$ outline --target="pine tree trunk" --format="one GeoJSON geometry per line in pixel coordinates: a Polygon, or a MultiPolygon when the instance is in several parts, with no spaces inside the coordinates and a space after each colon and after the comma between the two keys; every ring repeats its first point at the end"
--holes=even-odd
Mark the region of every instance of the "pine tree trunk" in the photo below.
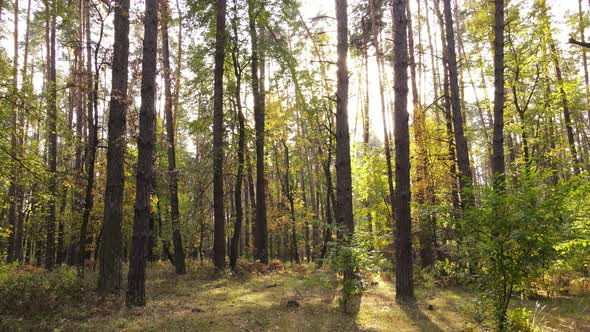
{"type": "Polygon", "coordinates": [[[463,117],[461,109],[458,76],[455,41],[452,12],[450,0],[443,0],[444,8],[445,30],[446,34],[447,62],[449,74],[451,99],[451,106],[454,134],[459,170],[459,177],[460,188],[462,195],[462,208],[470,207],[473,203],[472,196],[467,189],[473,181],[471,172],[468,147],[463,128],[463,117]]]}
{"type": "Polygon", "coordinates": [[[226,264],[225,259],[225,226],[223,202],[223,75],[225,54],[224,50],[225,46],[225,24],[226,0],[217,0],[216,15],[216,32],[215,55],[214,109],[213,132],[214,195],[214,246],[213,250],[214,264],[217,270],[223,270],[226,264]]]}
{"type": "MultiPolygon", "coordinates": [[[[7,261],[9,263],[17,259],[16,254],[18,243],[16,238],[17,228],[17,222],[19,211],[17,205],[17,190],[19,178],[17,162],[12,165],[13,170],[10,178],[10,182],[8,194],[9,204],[9,211],[8,218],[10,234],[9,235],[9,239],[7,261]]],[[[15,95],[18,88],[18,56],[19,52],[18,41],[18,13],[19,3],[18,0],[14,2],[14,33],[13,37],[14,41],[13,73],[12,88],[15,95]]],[[[10,118],[11,126],[11,153],[13,158],[17,158],[19,152],[18,139],[18,116],[19,112],[18,107],[18,102],[17,100],[15,109],[13,110],[10,118]]]]}
{"type": "Polygon", "coordinates": [[[395,176],[396,184],[395,191],[394,212],[396,224],[396,301],[401,302],[410,302],[415,300],[413,284],[411,228],[410,194],[410,167],[409,144],[409,116],[407,108],[408,80],[407,70],[408,62],[407,28],[407,0],[394,0],[392,10],[393,20],[395,57],[394,58],[394,88],[395,92],[394,115],[395,150],[396,172],[395,176]]]}
{"type": "Polygon", "coordinates": [[[254,238],[254,258],[261,261],[264,265],[268,263],[268,249],[266,211],[265,179],[264,150],[264,143],[265,111],[260,88],[265,83],[259,82],[258,53],[259,55],[256,16],[257,9],[254,0],[249,0],[248,5],[249,27],[251,39],[252,54],[251,58],[252,88],[254,103],[254,109],[256,153],[256,214],[254,238]]]}
{"type": "MultiPolygon", "coordinates": [[[[122,231],[124,183],[124,156],[126,148],[126,117],[128,105],[127,96],[127,87],[129,44],[129,0],[119,0],[116,7],[114,24],[115,28],[112,79],[112,85],[108,126],[107,170],[104,203],[104,219],[101,233],[109,236],[102,236],[99,252],[100,259],[98,289],[101,294],[117,292],[121,289],[122,271],[122,231]]],[[[87,47],[91,47],[90,42],[87,47]]]]}
{"type": "Polygon", "coordinates": [[[146,0],[145,9],[141,91],[141,103],[139,119],[138,153],[136,179],[136,196],[134,214],[132,252],[130,258],[127,295],[126,301],[128,306],[145,306],[145,274],[147,262],[147,249],[149,233],[149,222],[151,210],[150,199],[153,188],[153,161],[155,134],[155,106],[158,26],[158,14],[159,0],[146,0]]]}
{"type": "Polygon", "coordinates": [[[388,129],[387,125],[386,108],[383,73],[382,70],[383,66],[383,62],[382,58],[377,25],[376,9],[374,4],[375,0],[370,0],[369,6],[372,25],[372,42],[375,49],[378,72],[378,78],[380,98],[382,119],[384,134],[384,145],[387,173],[387,178],[389,193],[389,204],[392,208],[394,199],[393,174],[391,152],[391,148],[388,129]]]}
{"type": "MultiPolygon", "coordinates": [[[[172,78],[170,64],[170,56],[168,30],[168,23],[170,16],[168,0],[163,0],[161,9],[162,11],[161,20],[162,44],[165,93],[165,104],[164,108],[166,124],[168,165],[170,188],[170,199],[171,219],[175,257],[175,267],[177,275],[186,273],[185,260],[185,256],[180,229],[180,217],[178,195],[178,176],[176,166],[175,133],[175,116],[172,109],[173,105],[171,86],[172,78]]],[[[177,85],[176,89],[180,89],[177,85]]]]}
{"type": "Polygon", "coordinates": [[[505,159],[504,154],[504,102],[505,98],[504,89],[504,0],[495,0],[494,31],[494,116],[493,139],[492,172],[494,187],[499,189],[504,187],[505,159]]]}
{"type": "Polygon", "coordinates": [[[50,27],[49,71],[48,84],[48,115],[47,119],[48,143],[48,171],[50,176],[49,183],[49,192],[48,211],[45,254],[45,268],[48,270],[53,270],[55,262],[55,234],[56,212],[57,182],[56,171],[57,173],[57,100],[56,77],[56,25],[57,5],[56,0],[53,0],[50,9],[48,8],[48,14],[51,9],[50,18],[51,22],[50,27]]]}

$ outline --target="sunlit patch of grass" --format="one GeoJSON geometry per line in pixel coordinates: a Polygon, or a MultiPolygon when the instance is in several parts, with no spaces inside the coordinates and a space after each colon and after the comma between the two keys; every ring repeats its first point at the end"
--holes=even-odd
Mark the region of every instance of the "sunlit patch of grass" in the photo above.
{"type": "MultiPolygon", "coordinates": [[[[203,264],[191,262],[191,270],[185,275],[177,276],[168,262],[151,264],[148,269],[147,304],[144,308],[127,308],[124,303],[124,293],[117,297],[111,297],[101,300],[89,289],[79,303],[65,303],[47,317],[2,317],[0,328],[19,329],[125,331],[174,331],[179,330],[202,331],[462,331],[479,330],[482,325],[473,314],[477,305],[475,293],[466,289],[453,288],[419,287],[416,291],[418,300],[415,306],[401,305],[395,302],[394,284],[375,275],[371,276],[372,283],[363,293],[360,310],[357,315],[347,315],[342,312],[338,304],[340,281],[331,271],[304,264],[300,266],[288,265],[269,274],[226,274],[218,277],[209,263],[203,264]],[[301,305],[296,308],[287,308],[288,300],[295,300],[301,305]]],[[[553,300],[547,304],[547,326],[586,326],[588,309],[581,310],[589,297],[553,300]]],[[[525,301],[525,305],[535,306],[535,301],[525,301]]]]}

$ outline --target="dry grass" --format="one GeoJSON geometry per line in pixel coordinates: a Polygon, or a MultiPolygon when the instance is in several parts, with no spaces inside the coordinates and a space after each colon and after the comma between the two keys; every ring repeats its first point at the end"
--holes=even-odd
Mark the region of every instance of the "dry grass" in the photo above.
{"type": "MultiPolygon", "coordinates": [[[[49,317],[12,317],[0,316],[0,329],[4,330],[111,331],[293,331],[472,331],[485,330],[488,323],[478,321],[476,303],[472,292],[456,288],[445,289],[429,288],[417,288],[418,304],[411,306],[401,306],[395,302],[394,288],[390,283],[375,277],[377,284],[369,287],[363,294],[360,312],[354,316],[343,314],[338,305],[338,279],[328,271],[318,271],[312,266],[300,266],[295,269],[282,269],[267,275],[240,274],[233,276],[215,277],[210,266],[191,263],[189,274],[176,276],[169,265],[159,263],[150,267],[148,272],[147,305],[143,308],[126,308],[122,297],[113,297],[102,300],[89,290],[80,303],[67,303],[55,309],[49,317]],[[286,302],[290,300],[295,300],[301,305],[297,308],[289,308],[286,302]]],[[[550,300],[542,304],[545,308],[539,311],[538,319],[544,324],[560,331],[579,331],[590,330],[588,298],[577,298],[550,300]]],[[[534,308],[536,303],[532,301],[523,301],[524,305],[534,308]]]]}

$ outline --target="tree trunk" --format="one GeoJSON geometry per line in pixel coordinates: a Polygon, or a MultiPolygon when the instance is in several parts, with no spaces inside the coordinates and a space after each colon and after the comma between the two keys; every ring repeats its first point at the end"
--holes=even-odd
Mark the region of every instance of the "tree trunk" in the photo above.
{"type": "Polygon", "coordinates": [[[50,8],[48,4],[47,11],[51,10],[50,18],[51,22],[50,27],[50,47],[49,52],[48,103],[47,125],[48,137],[48,171],[50,176],[49,183],[49,192],[47,228],[47,232],[45,252],[45,268],[48,270],[53,270],[55,262],[55,233],[56,211],[57,185],[57,179],[56,175],[57,169],[57,100],[56,77],[56,27],[57,5],[56,0],[53,0],[50,8]]]}
{"type": "MultiPolygon", "coordinates": [[[[168,166],[170,186],[170,197],[171,219],[175,257],[175,267],[177,275],[186,273],[185,260],[185,256],[180,229],[180,217],[178,195],[178,176],[176,167],[175,134],[175,116],[172,109],[173,105],[171,86],[172,77],[170,66],[170,56],[168,30],[168,22],[170,18],[169,5],[168,0],[163,0],[161,10],[162,10],[161,21],[162,44],[165,93],[165,104],[164,109],[166,121],[167,141],[168,166]]],[[[180,89],[177,85],[176,89],[180,89]]]]}
{"type": "Polygon", "coordinates": [[[495,0],[494,31],[494,116],[493,139],[492,172],[494,187],[500,189],[504,187],[505,160],[504,155],[504,146],[503,148],[504,139],[503,135],[504,129],[504,102],[505,98],[504,87],[504,0],[495,0]]]}
{"type": "Polygon", "coordinates": [[[238,18],[237,5],[237,0],[234,0],[234,17],[232,22],[234,50],[232,53],[232,57],[235,79],[235,100],[237,112],[238,128],[238,149],[237,153],[238,159],[237,172],[235,186],[235,210],[236,218],[234,226],[234,231],[230,247],[230,268],[235,271],[238,255],[238,251],[242,229],[243,214],[242,201],[242,189],[244,165],[245,135],[245,122],[242,110],[241,91],[242,68],[239,61],[239,39],[237,22],[238,18]]]}
{"type": "Polygon", "coordinates": [[[394,88],[395,92],[394,115],[395,150],[396,172],[395,176],[396,182],[395,193],[394,210],[396,225],[396,301],[401,302],[415,301],[413,283],[412,260],[411,223],[410,198],[410,171],[408,111],[407,112],[408,76],[407,69],[408,65],[407,32],[407,0],[395,0],[392,7],[395,55],[394,60],[394,88]]]}
{"type": "MultiPolygon", "coordinates": [[[[124,182],[124,156],[126,148],[126,117],[128,105],[127,94],[128,61],[129,51],[129,0],[120,0],[117,4],[114,23],[115,29],[112,77],[112,85],[108,126],[107,171],[106,186],[104,200],[104,220],[101,234],[109,234],[102,237],[99,253],[100,259],[98,289],[101,294],[118,292],[121,287],[122,271],[122,233],[124,182]]],[[[87,47],[91,47],[89,42],[87,47]]]]}
{"type": "Polygon", "coordinates": [[[225,225],[223,203],[223,77],[225,53],[225,24],[226,4],[226,0],[217,0],[216,15],[216,29],[214,87],[214,108],[213,131],[213,147],[214,181],[214,247],[213,252],[214,260],[214,264],[217,270],[223,270],[226,264],[225,259],[225,225]]]}
{"type": "MultiPolygon", "coordinates": [[[[87,57],[87,84],[88,92],[87,96],[88,100],[87,109],[88,141],[88,150],[86,156],[86,177],[86,187],[84,208],[80,233],[80,245],[77,264],[80,275],[84,274],[84,260],[87,255],[86,248],[86,243],[88,239],[87,229],[94,201],[94,196],[93,191],[95,175],[95,164],[96,150],[98,143],[98,114],[94,114],[94,96],[93,81],[91,65],[91,49],[89,46],[87,57]]],[[[89,3],[85,0],[84,3],[85,28],[88,46],[90,44],[90,26],[89,3]]],[[[78,126],[81,132],[81,122],[78,126]]]]}
{"type": "Polygon", "coordinates": [[[148,239],[149,235],[149,222],[151,209],[150,198],[153,187],[153,159],[155,135],[155,104],[156,82],[157,52],[158,14],[159,0],[146,0],[145,9],[144,32],[142,65],[141,104],[139,119],[138,154],[136,178],[136,196],[134,214],[132,252],[129,267],[127,296],[126,301],[128,306],[145,306],[145,277],[148,239]]]}
{"type": "Polygon", "coordinates": [[[463,128],[463,119],[460,100],[456,52],[452,13],[450,0],[443,0],[444,6],[444,12],[447,53],[447,62],[449,74],[451,98],[451,104],[454,135],[459,169],[460,183],[460,188],[462,196],[462,208],[470,207],[473,203],[472,195],[466,189],[471,185],[472,181],[468,147],[463,128]]]}
{"type": "MultiPolygon", "coordinates": [[[[580,51],[582,52],[583,65],[584,69],[584,74],[585,90],[588,116],[589,126],[590,124],[590,82],[589,78],[587,52],[587,48],[582,47],[580,51]]],[[[579,17],[579,23],[580,37],[582,41],[585,41],[585,25],[584,16],[582,8],[582,0],[579,0],[579,9],[578,13],[579,17]]]]}
{"type": "Polygon", "coordinates": [[[254,109],[256,152],[256,195],[257,199],[256,203],[256,214],[254,238],[254,258],[261,261],[264,265],[268,263],[268,248],[266,212],[265,178],[264,151],[264,142],[265,112],[262,91],[265,82],[259,82],[258,53],[259,55],[256,17],[257,9],[254,0],[248,0],[248,6],[249,26],[251,41],[252,53],[251,58],[252,88],[254,103],[254,109]]]}
{"type": "MultiPolygon", "coordinates": [[[[19,178],[17,162],[12,165],[13,170],[11,175],[9,189],[9,212],[8,217],[10,234],[9,232],[9,239],[7,260],[9,263],[17,259],[16,254],[17,248],[19,244],[16,238],[17,228],[17,222],[19,211],[17,205],[17,190],[19,178]]],[[[14,2],[14,33],[13,37],[14,41],[13,74],[12,86],[14,95],[16,95],[18,88],[18,35],[18,13],[19,3],[18,0],[14,2]]],[[[10,118],[11,126],[11,153],[13,158],[17,158],[20,149],[18,145],[18,116],[19,112],[18,107],[19,102],[17,101],[14,110],[13,110],[10,118]]]]}
{"type": "MultiPolygon", "coordinates": [[[[336,223],[344,228],[340,236],[349,246],[352,242],[352,238],[354,234],[354,226],[352,196],[352,178],[351,171],[350,138],[348,119],[348,96],[349,84],[347,63],[348,49],[348,27],[347,0],[336,0],[337,42],[337,80],[336,103],[336,201],[337,208],[336,211],[336,223]]],[[[353,268],[349,266],[344,269],[344,284],[352,282],[355,278],[353,268]]],[[[345,287],[344,289],[345,311],[349,311],[347,300],[350,295],[345,287]]]]}
{"type": "Polygon", "coordinates": [[[372,24],[372,42],[375,49],[378,72],[378,77],[380,98],[382,119],[384,134],[384,146],[387,171],[387,178],[389,193],[389,207],[393,206],[394,196],[392,161],[391,160],[391,149],[387,124],[385,95],[382,70],[383,64],[376,20],[377,20],[375,4],[375,0],[370,0],[369,6],[372,24]]]}

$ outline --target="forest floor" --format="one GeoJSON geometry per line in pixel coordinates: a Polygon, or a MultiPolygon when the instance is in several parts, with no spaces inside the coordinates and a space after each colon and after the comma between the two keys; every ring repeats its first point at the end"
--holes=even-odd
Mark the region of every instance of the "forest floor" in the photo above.
{"type": "MultiPolygon", "coordinates": [[[[489,322],[485,321],[474,292],[467,289],[456,287],[421,286],[416,289],[418,301],[416,305],[400,305],[395,302],[394,284],[376,277],[363,294],[360,310],[357,315],[344,315],[338,305],[338,282],[332,272],[317,269],[311,265],[301,265],[262,275],[255,274],[227,276],[222,278],[214,278],[211,267],[192,262],[189,266],[189,273],[181,276],[174,274],[173,269],[164,263],[156,263],[148,268],[147,303],[144,308],[126,308],[123,297],[99,298],[89,289],[78,300],[62,304],[51,310],[50,314],[39,317],[26,315],[17,317],[0,315],[0,330],[105,331],[125,330],[132,331],[474,331],[489,330],[489,322]]],[[[525,306],[534,311],[536,324],[548,331],[590,331],[590,296],[548,298],[539,302],[514,298],[513,306],[525,306]]]]}

